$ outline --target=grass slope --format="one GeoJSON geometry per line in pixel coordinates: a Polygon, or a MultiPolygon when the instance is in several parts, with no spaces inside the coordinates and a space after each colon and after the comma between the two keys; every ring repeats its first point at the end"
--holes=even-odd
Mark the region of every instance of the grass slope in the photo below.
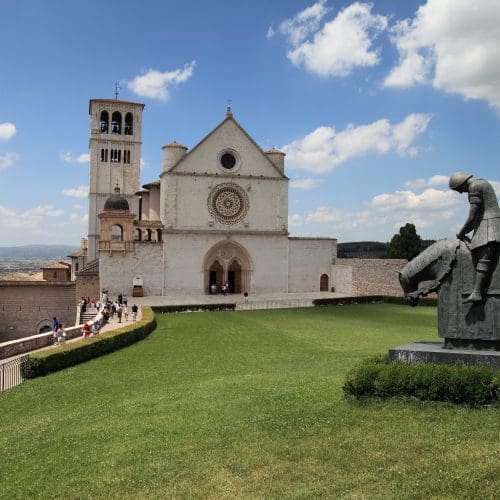
{"type": "Polygon", "coordinates": [[[413,340],[436,340],[436,310],[380,304],[310,309],[163,315],[158,316],[158,328],[148,339],[116,353],[28,383],[0,396],[1,498],[165,498],[317,498],[332,497],[363,498],[414,497],[493,498],[498,493],[499,451],[499,411],[492,409],[473,410],[446,405],[406,401],[377,401],[351,402],[343,399],[341,387],[346,371],[364,357],[413,340]]]}

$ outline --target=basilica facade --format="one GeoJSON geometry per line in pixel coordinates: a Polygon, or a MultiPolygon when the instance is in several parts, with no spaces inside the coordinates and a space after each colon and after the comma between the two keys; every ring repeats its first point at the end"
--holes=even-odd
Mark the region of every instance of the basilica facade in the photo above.
{"type": "Polygon", "coordinates": [[[288,235],[288,196],[289,180],[285,174],[285,154],[276,149],[263,151],[235,119],[229,107],[223,120],[191,150],[174,141],[163,146],[162,171],[158,178],[140,187],[141,136],[143,104],[109,99],[92,99],[89,109],[91,119],[88,254],[88,266],[98,269],[100,288],[108,289],[111,294],[123,293],[132,295],[134,285],[141,286],[145,295],[200,294],[219,292],[223,284],[227,285],[230,293],[250,293],[330,291],[332,284],[332,270],[336,256],[336,238],[293,238],[288,235]]]}

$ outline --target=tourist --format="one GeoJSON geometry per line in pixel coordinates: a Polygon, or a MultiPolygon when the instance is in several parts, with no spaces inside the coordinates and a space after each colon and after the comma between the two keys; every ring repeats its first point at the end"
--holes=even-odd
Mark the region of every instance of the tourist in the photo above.
{"type": "Polygon", "coordinates": [[[83,326],[81,330],[82,334],[83,339],[92,335],[92,331],[90,326],[86,321],[83,326]]]}
{"type": "Polygon", "coordinates": [[[126,322],[127,320],[128,322],[129,310],[127,304],[124,303],[123,308],[123,314],[126,322]]]}
{"type": "Polygon", "coordinates": [[[57,341],[56,345],[64,345],[66,340],[66,334],[64,330],[63,324],[60,324],[57,331],[57,341]]]}
{"type": "Polygon", "coordinates": [[[118,323],[121,323],[122,318],[122,314],[123,310],[121,305],[118,301],[118,304],[116,306],[116,311],[118,319],[118,323]]]}
{"type": "Polygon", "coordinates": [[[134,322],[136,321],[139,308],[138,308],[137,304],[133,304],[132,309],[132,317],[134,322]]]}

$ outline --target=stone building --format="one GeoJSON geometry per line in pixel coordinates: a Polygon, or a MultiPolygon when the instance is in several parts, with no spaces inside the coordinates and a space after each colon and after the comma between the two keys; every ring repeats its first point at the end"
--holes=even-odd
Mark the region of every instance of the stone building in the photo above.
{"type": "Polygon", "coordinates": [[[174,141],[164,146],[162,171],[158,179],[139,187],[142,104],[115,100],[90,100],[91,123],[88,266],[95,265],[92,258],[98,258],[100,287],[109,289],[110,294],[124,293],[132,295],[133,281],[142,282],[145,295],[207,294],[227,283],[230,293],[292,292],[330,290],[336,251],[336,238],[289,238],[288,233],[288,179],[285,174],[285,154],[275,149],[263,151],[235,119],[229,106],[224,120],[191,150],[174,141]]]}
{"type": "Polygon", "coordinates": [[[55,315],[66,326],[74,326],[76,315],[75,281],[71,281],[71,273],[70,264],[65,262],[56,262],[44,266],[41,272],[32,274],[16,273],[0,277],[0,342],[7,341],[49,331],[52,327],[52,319],[55,315]]]}

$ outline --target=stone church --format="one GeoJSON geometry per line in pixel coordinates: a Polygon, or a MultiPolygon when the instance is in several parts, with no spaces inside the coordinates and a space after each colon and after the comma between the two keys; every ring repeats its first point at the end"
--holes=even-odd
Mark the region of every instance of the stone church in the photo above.
{"type": "Polygon", "coordinates": [[[227,284],[231,293],[306,292],[330,290],[332,285],[332,269],[336,256],[336,238],[293,238],[288,236],[288,196],[289,180],[285,174],[285,154],[276,149],[263,151],[235,119],[229,107],[223,120],[191,150],[174,141],[162,147],[163,157],[162,171],[158,178],[140,187],[141,132],[143,104],[110,99],[92,99],[88,110],[91,117],[89,215],[87,268],[98,270],[100,287],[108,289],[111,295],[121,293],[132,295],[134,284],[143,286],[144,295],[155,296],[178,294],[206,294],[220,291],[223,284],[227,284]]]}

